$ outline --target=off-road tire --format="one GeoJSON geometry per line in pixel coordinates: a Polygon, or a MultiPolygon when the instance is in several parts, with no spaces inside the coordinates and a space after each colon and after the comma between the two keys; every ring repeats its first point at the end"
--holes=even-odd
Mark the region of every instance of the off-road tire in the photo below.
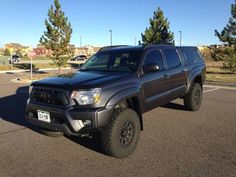
{"type": "Polygon", "coordinates": [[[199,110],[200,106],[201,106],[202,98],[202,92],[203,94],[202,88],[200,84],[196,82],[194,82],[191,87],[189,91],[184,97],[184,104],[186,109],[191,111],[195,111],[199,110]]]}
{"type": "Polygon", "coordinates": [[[102,133],[101,140],[103,148],[106,154],[110,155],[117,158],[124,158],[128,156],[133,153],[136,148],[139,139],[140,131],[140,123],[138,114],[133,110],[128,108],[120,107],[115,109],[111,118],[108,125],[102,133]]]}

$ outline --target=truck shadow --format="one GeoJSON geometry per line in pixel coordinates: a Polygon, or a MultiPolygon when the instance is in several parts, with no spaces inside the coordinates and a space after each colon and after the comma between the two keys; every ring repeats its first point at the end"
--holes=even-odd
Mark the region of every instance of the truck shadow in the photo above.
{"type": "Polygon", "coordinates": [[[19,125],[26,127],[30,127],[30,126],[25,119],[25,112],[26,104],[28,97],[28,86],[23,86],[25,87],[19,87],[14,95],[7,96],[2,98],[0,98],[0,116],[3,120],[19,125]]]}
{"type": "Polygon", "coordinates": [[[16,91],[14,95],[7,96],[2,98],[0,98],[0,118],[8,122],[28,128],[38,133],[40,133],[40,130],[36,127],[28,123],[26,119],[25,118],[25,112],[26,108],[27,100],[29,96],[28,91],[28,86],[22,86],[24,87],[19,87],[16,91]]]}
{"type": "Polygon", "coordinates": [[[178,110],[187,111],[184,105],[172,102],[169,102],[169,103],[163,106],[161,106],[161,107],[169,109],[173,109],[178,110]]]}
{"type": "Polygon", "coordinates": [[[99,153],[106,155],[106,154],[103,149],[101,143],[100,138],[98,136],[92,137],[82,137],[70,136],[66,136],[65,134],[65,137],[78,144],[84,147],[99,153]]]}

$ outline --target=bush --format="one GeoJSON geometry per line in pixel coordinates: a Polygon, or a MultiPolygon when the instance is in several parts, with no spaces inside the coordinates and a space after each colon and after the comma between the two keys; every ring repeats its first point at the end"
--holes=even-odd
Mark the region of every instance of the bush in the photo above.
{"type": "Polygon", "coordinates": [[[205,49],[201,50],[202,57],[203,56],[206,61],[213,61],[214,60],[212,56],[213,51],[212,50],[211,48],[207,47],[208,48],[203,48],[205,49]]]}
{"type": "Polygon", "coordinates": [[[234,53],[229,54],[227,59],[225,61],[225,63],[224,63],[222,68],[224,69],[228,69],[232,72],[236,72],[236,51],[232,52],[234,53]]]}

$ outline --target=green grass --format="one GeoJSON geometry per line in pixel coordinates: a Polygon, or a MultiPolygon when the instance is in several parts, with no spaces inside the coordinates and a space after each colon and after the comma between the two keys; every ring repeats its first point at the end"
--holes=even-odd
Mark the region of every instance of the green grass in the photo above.
{"type": "Polygon", "coordinates": [[[9,65],[0,65],[0,71],[11,70],[11,66],[9,65]]]}
{"type": "Polygon", "coordinates": [[[236,83],[236,74],[207,74],[206,76],[206,80],[208,81],[219,82],[232,83],[236,83]]]}
{"type": "Polygon", "coordinates": [[[219,68],[221,67],[207,67],[207,71],[205,71],[209,74],[233,74],[230,70],[219,68]]]}
{"type": "MultiPolygon", "coordinates": [[[[32,59],[35,60],[51,60],[49,59],[51,58],[42,56],[38,56],[32,59]]],[[[22,60],[30,60],[30,58],[26,57],[22,57],[22,60]]]]}
{"type": "Polygon", "coordinates": [[[226,70],[219,67],[207,67],[206,78],[207,81],[219,82],[232,83],[236,83],[236,73],[232,73],[230,70],[226,70]]]}

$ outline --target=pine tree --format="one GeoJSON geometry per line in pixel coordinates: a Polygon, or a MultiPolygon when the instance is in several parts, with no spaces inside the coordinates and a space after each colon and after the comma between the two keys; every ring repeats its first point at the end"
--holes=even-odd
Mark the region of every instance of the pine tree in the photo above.
{"type": "Polygon", "coordinates": [[[166,43],[170,44],[174,44],[174,35],[169,29],[169,24],[168,19],[164,17],[164,14],[160,7],[154,12],[154,14],[153,18],[150,18],[150,27],[145,29],[144,33],[141,34],[142,39],[142,43],[145,44],[151,43],[158,44],[166,44],[166,43]]]}
{"type": "Polygon", "coordinates": [[[65,66],[66,63],[70,56],[71,52],[69,47],[72,30],[71,25],[64,13],[61,9],[61,4],[60,6],[59,0],[54,0],[54,2],[55,10],[52,4],[48,12],[48,21],[47,19],[45,20],[46,30],[40,39],[40,43],[47,49],[51,50],[52,51],[52,55],[51,57],[53,61],[53,64],[57,66],[59,69],[59,73],[61,67],[65,66]]]}
{"type": "Polygon", "coordinates": [[[16,54],[17,55],[21,57],[22,57],[22,54],[20,49],[19,49],[15,52],[16,54]]]}
{"type": "Polygon", "coordinates": [[[220,41],[229,45],[230,46],[234,46],[232,47],[236,48],[236,0],[235,1],[235,3],[231,5],[231,13],[232,17],[230,17],[228,24],[224,28],[221,32],[221,33],[216,30],[215,29],[215,34],[219,39],[220,41]]]}
{"type": "Polygon", "coordinates": [[[224,61],[225,61],[224,66],[223,68],[228,69],[233,72],[235,72],[236,70],[236,0],[235,1],[235,3],[231,5],[231,16],[228,23],[221,32],[219,32],[216,30],[215,29],[215,34],[219,39],[222,42],[228,45],[228,46],[223,49],[215,49],[216,60],[218,58],[219,58],[224,61]]]}

